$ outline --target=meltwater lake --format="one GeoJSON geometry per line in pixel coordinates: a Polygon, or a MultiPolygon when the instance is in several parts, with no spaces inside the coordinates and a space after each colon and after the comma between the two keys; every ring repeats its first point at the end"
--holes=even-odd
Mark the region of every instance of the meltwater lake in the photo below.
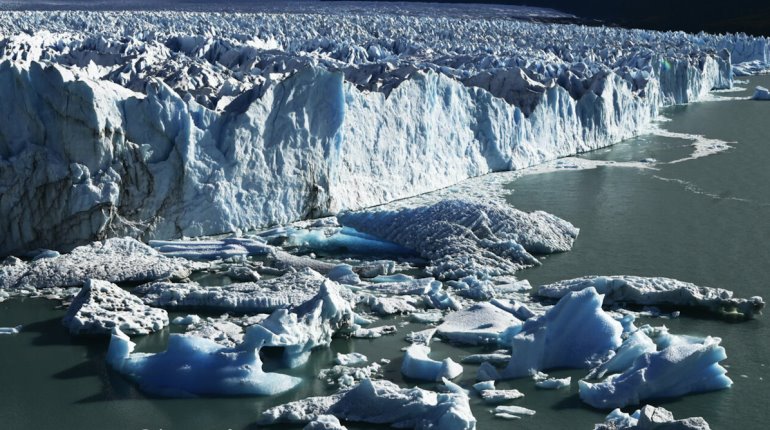
{"type": "MultiPolygon", "coordinates": [[[[507,184],[509,203],[524,211],[543,210],[568,220],[582,230],[571,252],[546,257],[540,267],[519,272],[516,276],[534,285],[587,275],[634,275],[671,277],[701,285],[729,289],[741,297],[768,296],[770,270],[770,103],[747,100],[756,85],[770,86],[770,75],[739,80],[740,91],[720,93],[711,101],[665,109],[660,127],[670,132],[692,135],[728,142],[730,150],[692,160],[692,140],[648,134],[580,157],[596,161],[635,162],[645,159],[657,159],[643,168],[606,165],[591,169],[572,169],[523,175],[507,184]]],[[[374,340],[334,340],[332,348],[315,351],[305,366],[286,372],[307,378],[300,388],[284,395],[268,398],[165,399],[148,397],[109,368],[104,359],[107,341],[74,339],[60,322],[65,310],[56,308],[57,302],[40,299],[12,299],[0,304],[0,326],[24,325],[21,334],[0,338],[0,428],[15,429],[75,428],[80,429],[253,429],[261,411],[283,402],[331,392],[315,375],[330,364],[335,352],[362,352],[372,361],[389,358],[383,377],[408,387],[417,384],[404,380],[399,371],[406,332],[424,329],[425,325],[382,320],[399,325],[399,333],[374,340]]],[[[677,319],[649,318],[638,322],[668,326],[673,333],[720,337],[729,357],[724,363],[735,384],[729,390],[649,402],[670,409],[676,417],[703,416],[714,429],[762,429],[770,390],[770,331],[766,315],[743,322],[730,322],[700,315],[684,314],[677,319]]],[[[470,400],[480,430],[507,426],[524,429],[590,429],[608,413],[592,409],[578,399],[576,380],[586,374],[585,370],[550,372],[555,377],[573,376],[572,388],[554,391],[537,390],[530,378],[497,383],[498,388],[517,388],[527,396],[512,403],[538,412],[511,423],[493,417],[488,406],[475,397],[470,400]]],[[[456,360],[483,348],[458,347],[435,341],[432,356],[436,360],[449,356],[456,360]]],[[[162,351],[170,331],[138,338],[138,351],[162,351]]],[[[466,388],[475,382],[476,366],[466,364],[464,374],[456,381],[466,388]]],[[[349,424],[350,429],[387,427],[349,424]]]]}

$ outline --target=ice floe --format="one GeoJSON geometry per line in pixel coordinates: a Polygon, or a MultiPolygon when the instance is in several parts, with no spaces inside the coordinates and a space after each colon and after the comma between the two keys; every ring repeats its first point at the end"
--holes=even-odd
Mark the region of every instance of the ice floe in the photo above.
{"type": "Polygon", "coordinates": [[[433,381],[440,381],[444,378],[450,379],[454,379],[462,373],[463,369],[461,365],[454,362],[451,358],[447,358],[441,361],[434,360],[428,357],[430,353],[430,346],[422,344],[413,344],[406,349],[401,368],[401,372],[405,377],[418,380],[433,381]]]}

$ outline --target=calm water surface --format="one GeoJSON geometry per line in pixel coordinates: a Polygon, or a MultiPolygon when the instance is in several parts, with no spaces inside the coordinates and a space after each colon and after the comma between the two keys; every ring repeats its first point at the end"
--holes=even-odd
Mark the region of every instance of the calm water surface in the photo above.
{"type": "MultiPolygon", "coordinates": [[[[548,211],[565,218],[582,229],[573,251],[544,259],[544,266],[518,273],[534,285],[579,276],[595,274],[627,274],[672,277],[702,285],[733,289],[739,296],[769,295],[766,288],[770,275],[770,102],[734,100],[703,103],[666,110],[665,129],[733,142],[731,150],[705,158],[673,164],[664,163],[685,157],[692,151],[687,140],[645,136],[590,154],[586,158],[632,162],[652,156],[660,162],[655,170],[638,170],[613,167],[525,176],[507,185],[514,190],[508,200],[519,209],[548,211]]],[[[251,429],[262,410],[287,401],[327,392],[322,382],[312,377],[321,369],[330,366],[334,352],[362,352],[372,359],[389,358],[384,377],[410,386],[399,373],[405,333],[426,327],[416,324],[400,327],[398,335],[376,340],[335,340],[330,349],[316,351],[308,364],[292,373],[308,376],[306,383],[293,393],[273,398],[150,399],[105,366],[106,341],[73,340],[59,322],[64,310],[55,308],[55,303],[36,299],[0,302],[0,326],[26,325],[21,335],[0,337],[0,428],[15,429],[251,429]]],[[[667,407],[679,417],[701,415],[716,429],[761,429],[770,396],[770,330],[765,317],[739,324],[687,316],[673,320],[650,320],[654,325],[666,324],[674,332],[722,337],[729,358],[725,362],[736,385],[729,390],[652,403],[667,407]]],[[[575,382],[570,390],[538,391],[529,379],[498,383],[501,388],[518,388],[527,396],[512,403],[537,410],[537,414],[512,423],[492,418],[488,407],[474,397],[471,404],[481,430],[503,425],[524,429],[589,429],[607,414],[584,406],[579,399],[575,382]]],[[[433,344],[434,358],[450,356],[456,359],[480,350],[458,348],[438,342],[433,344]]],[[[138,339],[140,352],[163,350],[169,331],[138,339]]],[[[467,365],[459,381],[463,386],[473,384],[476,366],[467,365]]],[[[573,383],[585,371],[556,371],[553,376],[573,376],[573,383]]],[[[755,77],[747,87],[770,84],[770,77],[755,77]]],[[[380,427],[350,425],[351,429],[380,427]]],[[[725,96],[748,96],[750,91],[725,96]]]]}

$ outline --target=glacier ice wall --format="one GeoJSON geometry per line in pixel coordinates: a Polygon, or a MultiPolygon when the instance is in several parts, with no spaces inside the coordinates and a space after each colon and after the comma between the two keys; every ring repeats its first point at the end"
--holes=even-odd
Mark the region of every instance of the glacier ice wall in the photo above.
{"type": "Polygon", "coordinates": [[[125,234],[144,239],[207,235],[237,231],[370,206],[426,192],[494,171],[518,169],[559,157],[602,147],[637,134],[666,105],[696,101],[712,89],[731,86],[730,48],[744,59],[758,59],[767,40],[541,24],[499,19],[410,16],[279,14],[250,14],[33,12],[0,14],[0,119],[0,256],[41,247],[65,249],[98,238],[125,234]]]}

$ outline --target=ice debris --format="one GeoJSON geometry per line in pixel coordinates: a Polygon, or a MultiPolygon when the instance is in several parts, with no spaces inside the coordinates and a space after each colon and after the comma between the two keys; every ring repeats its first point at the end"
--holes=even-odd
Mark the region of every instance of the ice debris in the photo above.
{"type": "Polygon", "coordinates": [[[366,364],[368,362],[368,358],[363,354],[354,352],[347,354],[337,353],[334,362],[339,365],[350,366],[358,366],[366,364]]]}
{"type": "Polygon", "coordinates": [[[676,420],[671,412],[661,407],[656,407],[649,405],[648,404],[630,414],[625,413],[618,409],[613,410],[606,418],[604,423],[598,424],[594,427],[594,430],[711,430],[708,424],[702,417],[693,417],[684,419],[676,420]]]}
{"type": "Polygon", "coordinates": [[[131,335],[142,335],[151,333],[162,329],[169,324],[169,319],[166,311],[145,305],[142,300],[114,284],[104,281],[90,279],[85,281],[84,285],[69,307],[67,312],[62,321],[72,334],[109,335],[116,326],[124,333],[131,335]]]}
{"type": "Polygon", "coordinates": [[[523,415],[532,416],[530,415],[535,415],[536,411],[526,408],[518,406],[498,406],[491,412],[497,417],[507,419],[519,419],[523,415]]]}
{"type": "Polygon", "coordinates": [[[22,325],[19,325],[15,327],[0,327],[0,335],[14,335],[20,333],[20,332],[23,327],[22,325]]]}
{"type": "Polygon", "coordinates": [[[309,398],[274,407],[263,412],[259,424],[290,423],[300,423],[309,422],[321,415],[331,414],[346,421],[376,424],[388,424],[396,428],[410,428],[420,430],[434,429],[451,430],[475,430],[476,421],[470,409],[468,396],[462,392],[452,391],[445,393],[438,393],[418,388],[401,388],[391,382],[383,380],[374,381],[366,379],[350,390],[329,396],[309,398]]]}
{"type": "Polygon", "coordinates": [[[734,298],[732,291],[717,288],[703,287],[669,278],[628,276],[588,276],[541,286],[537,290],[537,296],[557,299],[562,297],[571,291],[576,291],[591,287],[604,295],[604,305],[618,304],[649,305],[696,308],[720,315],[736,315],[750,319],[764,307],[764,300],[758,296],[747,299],[734,298]]]}
{"type": "Polygon", "coordinates": [[[342,224],[395,243],[416,251],[430,262],[429,270],[439,279],[460,279],[468,276],[485,277],[510,274],[540,262],[530,253],[543,254],[570,250],[579,230],[562,219],[543,212],[524,213],[507,205],[459,200],[444,200],[431,205],[391,210],[378,209],[358,212],[347,212],[337,217],[342,224]]]}
{"type": "Polygon", "coordinates": [[[559,389],[569,387],[571,383],[571,377],[561,378],[553,378],[542,372],[534,372],[532,377],[535,382],[535,386],[542,389],[559,389]]]}

